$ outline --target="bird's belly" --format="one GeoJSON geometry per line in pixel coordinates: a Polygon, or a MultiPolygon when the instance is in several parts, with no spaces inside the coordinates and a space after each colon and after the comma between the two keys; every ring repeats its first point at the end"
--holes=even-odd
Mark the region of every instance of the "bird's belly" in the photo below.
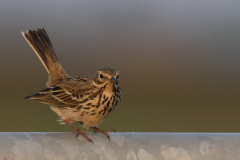
{"type": "Polygon", "coordinates": [[[63,121],[68,121],[70,123],[74,123],[81,122],[81,117],[79,115],[79,111],[77,109],[69,107],[61,107],[51,106],[51,108],[54,112],[58,114],[63,121]]]}
{"type": "MultiPolygon", "coordinates": [[[[100,125],[103,120],[107,115],[110,111],[111,109],[106,108],[106,106],[102,105],[101,105],[97,107],[99,108],[93,107],[89,107],[87,106],[80,109],[75,108],[71,107],[61,107],[51,106],[51,109],[60,116],[60,117],[62,121],[67,121],[70,123],[79,123],[79,122],[83,124],[83,126],[90,126],[92,127],[100,125]]],[[[104,102],[109,104],[111,102],[104,102]]],[[[109,107],[111,107],[110,104],[109,107]]]]}
{"type": "Polygon", "coordinates": [[[89,127],[88,126],[92,127],[100,125],[102,121],[111,111],[115,105],[115,96],[111,93],[113,92],[103,92],[100,96],[100,94],[95,98],[80,104],[78,106],[72,107],[63,107],[51,106],[51,109],[59,115],[63,121],[67,121],[70,123],[75,123],[80,122],[85,126],[89,127]]]}

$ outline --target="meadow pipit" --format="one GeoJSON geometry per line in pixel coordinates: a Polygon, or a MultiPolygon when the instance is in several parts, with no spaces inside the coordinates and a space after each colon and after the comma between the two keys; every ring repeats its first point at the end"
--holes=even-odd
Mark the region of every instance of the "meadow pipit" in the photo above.
{"type": "Polygon", "coordinates": [[[103,131],[96,127],[100,125],[103,120],[118,104],[122,97],[122,92],[119,86],[119,72],[113,69],[109,68],[103,68],[98,71],[94,75],[88,76],[71,76],[66,73],[59,62],[50,40],[45,30],[43,29],[39,29],[35,30],[27,30],[26,33],[22,32],[23,36],[35,52],[43,64],[49,74],[49,79],[47,83],[47,88],[25,98],[26,99],[32,99],[49,105],[54,112],[59,115],[62,122],[74,128],[74,133],[79,134],[86,138],[89,142],[93,142],[84,133],[90,129],[93,129],[95,134],[99,132],[105,135],[110,140],[109,135],[105,132],[115,131],[113,130],[103,131]],[[86,130],[81,130],[74,126],[73,123],[79,123],[86,127],[86,130]]]}

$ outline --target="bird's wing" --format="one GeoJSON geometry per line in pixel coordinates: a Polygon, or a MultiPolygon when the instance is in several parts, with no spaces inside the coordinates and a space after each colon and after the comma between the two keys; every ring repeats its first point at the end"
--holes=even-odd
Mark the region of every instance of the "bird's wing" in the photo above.
{"type": "Polygon", "coordinates": [[[26,99],[33,99],[38,101],[44,103],[51,105],[64,106],[76,106],[89,100],[97,96],[97,93],[94,87],[91,82],[84,78],[79,78],[75,79],[71,79],[68,81],[64,83],[47,88],[33,95],[26,97],[26,99]]]}

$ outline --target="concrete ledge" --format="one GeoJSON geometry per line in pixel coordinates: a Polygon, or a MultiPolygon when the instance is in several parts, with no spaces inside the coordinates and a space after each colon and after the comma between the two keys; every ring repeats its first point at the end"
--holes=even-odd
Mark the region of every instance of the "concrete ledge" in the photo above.
{"type": "Polygon", "coordinates": [[[110,133],[111,141],[109,142],[107,138],[100,134],[95,135],[90,133],[86,134],[93,140],[94,145],[81,136],[75,139],[75,134],[71,133],[13,133],[5,132],[0,134],[0,160],[69,160],[88,160],[100,159],[103,160],[115,160],[119,159],[130,160],[204,160],[235,160],[240,159],[240,133],[110,133]]]}

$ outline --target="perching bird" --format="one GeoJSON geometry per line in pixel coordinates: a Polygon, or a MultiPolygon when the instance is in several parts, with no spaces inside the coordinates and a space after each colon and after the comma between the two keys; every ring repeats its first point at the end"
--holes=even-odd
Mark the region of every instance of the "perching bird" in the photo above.
{"type": "Polygon", "coordinates": [[[59,115],[62,121],[70,126],[75,129],[72,132],[79,134],[83,136],[90,142],[93,142],[84,134],[88,129],[93,129],[95,133],[99,132],[105,135],[110,140],[109,135],[105,132],[115,131],[113,130],[103,131],[96,127],[100,125],[103,120],[117,105],[120,101],[122,97],[122,92],[119,86],[119,72],[113,69],[109,68],[103,68],[98,71],[94,75],[88,76],[71,76],[66,73],[62,67],[53,48],[50,40],[47,33],[44,29],[39,29],[35,30],[27,30],[26,33],[22,32],[23,36],[35,52],[43,64],[49,74],[49,80],[47,83],[47,88],[25,98],[35,100],[49,105],[54,112],[59,115]],[[87,127],[87,130],[80,130],[72,124],[78,122],[87,127]]]}

